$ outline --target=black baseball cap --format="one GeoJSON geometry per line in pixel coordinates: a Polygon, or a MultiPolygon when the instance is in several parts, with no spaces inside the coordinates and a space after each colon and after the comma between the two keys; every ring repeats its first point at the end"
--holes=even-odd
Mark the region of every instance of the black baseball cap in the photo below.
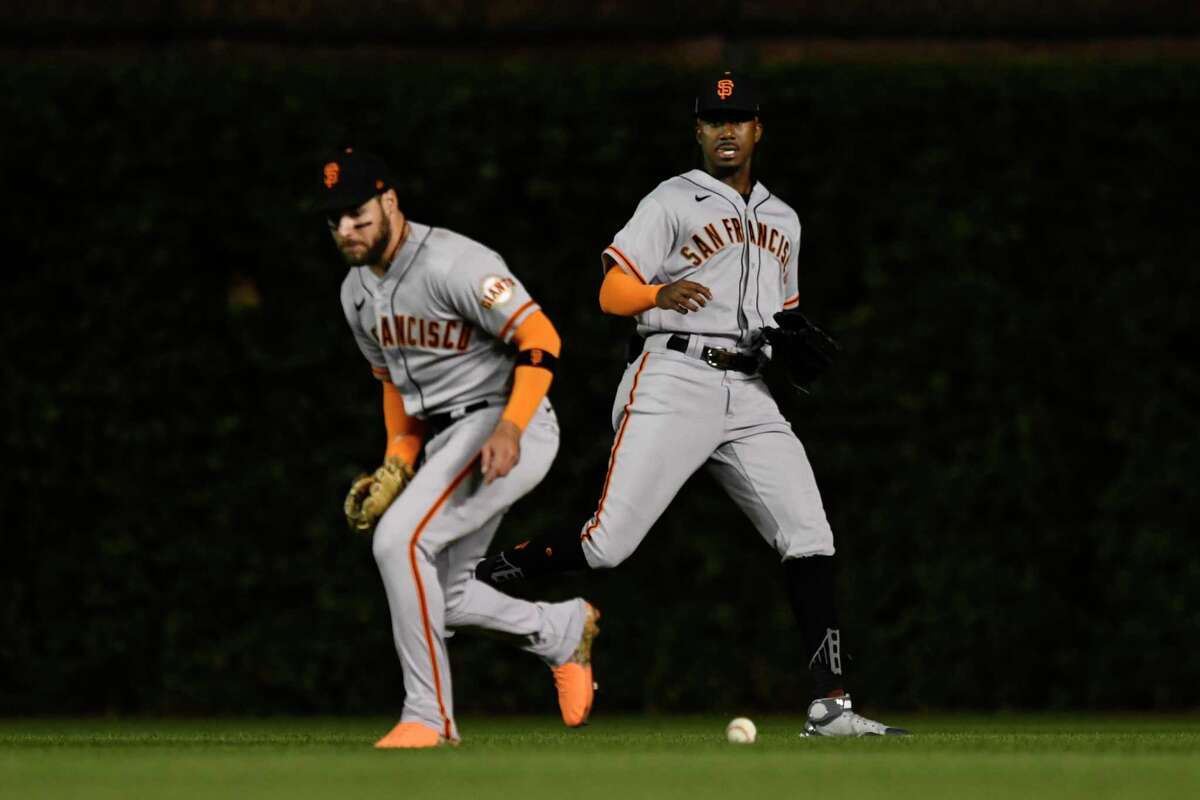
{"type": "Polygon", "coordinates": [[[394,182],[384,161],[376,155],[348,147],[326,159],[322,167],[318,192],[317,208],[322,211],[333,211],[357,207],[369,199],[393,187],[394,182]]]}
{"type": "Polygon", "coordinates": [[[735,76],[730,70],[705,81],[697,91],[694,104],[695,116],[703,118],[708,114],[743,113],[755,116],[759,114],[760,104],[757,89],[751,80],[742,76],[735,76]]]}

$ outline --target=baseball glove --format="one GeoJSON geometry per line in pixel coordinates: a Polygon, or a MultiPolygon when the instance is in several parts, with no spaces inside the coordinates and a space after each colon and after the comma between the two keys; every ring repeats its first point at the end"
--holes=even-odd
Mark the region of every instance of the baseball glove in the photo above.
{"type": "Polygon", "coordinates": [[[349,528],[354,532],[371,533],[379,519],[395,499],[414,477],[414,470],[400,458],[391,457],[371,475],[360,475],[353,483],[344,501],[344,511],[349,528]]]}
{"type": "Polygon", "coordinates": [[[773,359],[780,361],[785,365],[794,385],[806,394],[810,384],[829,368],[840,348],[836,341],[804,316],[799,310],[794,309],[777,312],[773,317],[779,327],[766,327],[763,332],[773,351],[773,359]]]}

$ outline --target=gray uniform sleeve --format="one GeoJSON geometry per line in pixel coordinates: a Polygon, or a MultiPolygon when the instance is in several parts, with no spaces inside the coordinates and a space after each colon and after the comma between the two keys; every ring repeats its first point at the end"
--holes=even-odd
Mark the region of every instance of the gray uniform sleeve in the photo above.
{"type": "Polygon", "coordinates": [[[652,195],[647,195],[639,204],[633,216],[615,236],[613,242],[603,251],[624,271],[644,283],[663,282],[661,268],[669,257],[676,238],[677,226],[675,218],[662,203],[652,195]]]}
{"type": "MultiPolygon", "coordinates": [[[[344,314],[360,350],[371,367],[372,375],[381,380],[390,380],[390,375],[384,355],[379,344],[370,331],[364,329],[359,309],[355,309],[356,297],[355,283],[348,277],[342,286],[341,301],[344,314]]],[[[365,304],[371,304],[371,299],[364,294],[359,300],[365,304]]]]}
{"type": "Polygon", "coordinates": [[[800,248],[801,232],[801,227],[798,217],[793,216],[794,245],[789,252],[784,266],[783,285],[783,309],[797,308],[799,302],[798,281],[798,253],[800,248]]]}
{"type": "Polygon", "coordinates": [[[492,251],[482,250],[464,254],[451,266],[441,286],[444,301],[463,318],[503,342],[510,343],[514,331],[530,316],[541,309],[499,256],[492,251]]]}

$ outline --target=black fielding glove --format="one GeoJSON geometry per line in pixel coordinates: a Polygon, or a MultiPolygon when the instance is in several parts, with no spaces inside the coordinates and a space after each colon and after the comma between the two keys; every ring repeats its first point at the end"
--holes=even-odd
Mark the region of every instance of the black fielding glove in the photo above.
{"type": "Polygon", "coordinates": [[[830,367],[836,355],[841,349],[835,340],[814,324],[798,310],[792,309],[774,313],[774,320],[779,327],[768,327],[764,329],[765,338],[773,350],[773,359],[784,363],[793,384],[801,391],[808,393],[809,385],[830,367]]]}

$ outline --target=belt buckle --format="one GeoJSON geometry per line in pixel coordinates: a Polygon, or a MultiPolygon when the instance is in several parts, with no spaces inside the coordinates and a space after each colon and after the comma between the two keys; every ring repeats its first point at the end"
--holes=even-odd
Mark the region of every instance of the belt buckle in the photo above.
{"type": "Polygon", "coordinates": [[[702,353],[705,363],[714,368],[723,370],[728,368],[729,359],[730,353],[724,350],[705,346],[702,353]]]}

